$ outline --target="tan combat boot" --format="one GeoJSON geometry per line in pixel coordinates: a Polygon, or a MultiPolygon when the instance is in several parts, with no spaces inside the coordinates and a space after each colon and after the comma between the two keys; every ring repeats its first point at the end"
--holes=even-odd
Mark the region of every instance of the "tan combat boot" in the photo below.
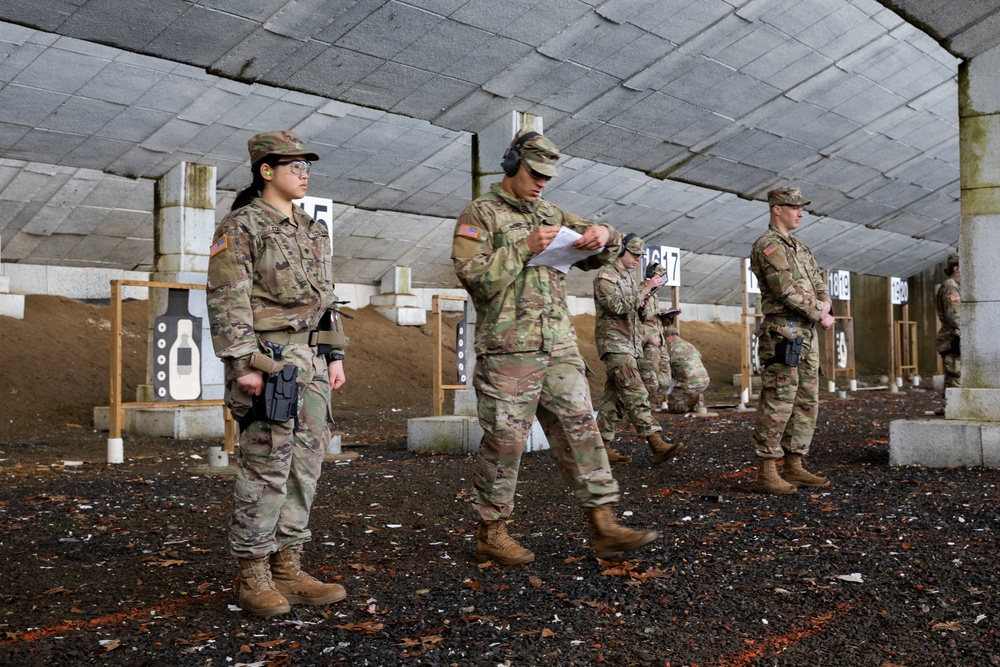
{"type": "Polygon", "coordinates": [[[238,604],[244,610],[254,615],[264,617],[289,613],[290,607],[288,600],[275,588],[268,565],[267,557],[257,559],[238,559],[240,571],[239,593],[238,604]]]}
{"type": "Polygon", "coordinates": [[[604,446],[606,450],[607,456],[610,464],[623,463],[630,463],[632,459],[631,457],[620,454],[613,448],[610,441],[604,441],[604,446]]]}
{"type": "Polygon", "coordinates": [[[802,455],[798,454],[785,454],[784,463],[781,477],[788,483],[798,487],[825,487],[830,485],[829,479],[818,476],[804,469],[802,462],[802,455]]]}
{"type": "Polygon", "coordinates": [[[618,524],[612,513],[610,505],[602,505],[595,508],[588,509],[588,525],[594,539],[593,547],[596,557],[603,559],[613,558],[620,555],[624,552],[634,550],[646,545],[657,539],[660,534],[656,531],[636,531],[618,524]]]}
{"type": "Polygon", "coordinates": [[[506,524],[504,520],[480,522],[477,542],[475,549],[480,562],[492,559],[503,565],[519,565],[533,562],[535,555],[530,551],[520,546],[507,532],[506,524]]]}
{"type": "Polygon", "coordinates": [[[796,487],[783,479],[778,475],[774,459],[765,458],[759,460],[758,477],[756,483],[756,488],[759,492],[778,495],[796,494],[796,487]]]}
{"type": "Polygon", "coordinates": [[[652,463],[658,464],[668,460],[673,457],[678,455],[686,448],[682,443],[670,444],[663,440],[659,433],[653,433],[647,437],[647,441],[650,447],[652,454],[652,463]]]}
{"type": "Polygon", "coordinates": [[[290,604],[317,605],[330,604],[342,600],[347,596],[344,587],[338,584],[328,584],[322,582],[301,570],[301,561],[302,545],[296,545],[270,555],[270,569],[275,588],[285,597],[290,604]]]}

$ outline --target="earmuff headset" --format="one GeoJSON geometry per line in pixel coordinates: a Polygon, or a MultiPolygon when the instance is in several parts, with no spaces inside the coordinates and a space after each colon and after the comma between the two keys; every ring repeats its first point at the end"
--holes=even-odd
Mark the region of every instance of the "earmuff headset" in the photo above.
{"type": "Polygon", "coordinates": [[[620,252],[619,257],[623,256],[627,250],[626,251],[626,247],[630,240],[637,237],[637,234],[629,232],[623,239],[622,242],[622,247],[620,252]]]}
{"type": "Polygon", "coordinates": [[[507,150],[503,156],[501,166],[506,175],[512,177],[516,174],[519,168],[521,159],[521,150],[524,144],[531,139],[541,135],[536,132],[528,132],[523,135],[511,146],[507,150]]]}

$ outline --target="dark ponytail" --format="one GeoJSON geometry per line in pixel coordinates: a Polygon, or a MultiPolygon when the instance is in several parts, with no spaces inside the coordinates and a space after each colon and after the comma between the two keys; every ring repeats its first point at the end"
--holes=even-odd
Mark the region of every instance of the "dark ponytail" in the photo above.
{"type": "Polygon", "coordinates": [[[260,171],[260,167],[265,164],[274,168],[274,164],[277,160],[276,156],[268,155],[252,166],[252,184],[239,192],[236,197],[231,206],[231,212],[250,203],[253,198],[261,196],[265,183],[260,171]]]}

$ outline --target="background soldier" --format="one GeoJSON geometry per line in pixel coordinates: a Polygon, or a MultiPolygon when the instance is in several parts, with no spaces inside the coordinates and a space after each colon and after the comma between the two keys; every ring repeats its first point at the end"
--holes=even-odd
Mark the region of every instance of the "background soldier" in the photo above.
{"type": "Polygon", "coordinates": [[[754,425],[753,443],[759,462],[757,489],[763,493],[793,494],[798,486],[818,487],[829,485],[828,480],[808,472],[803,466],[803,457],[808,454],[818,413],[818,382],[819,352],[815,323],[829,330],[834,324],[827,287],[812,252],[790,233],[798,227],[803,214],[802,207],[811,203],[802,197],[798,188],[782,187],[768,192],[770,214],[768,230],[752,245],[751,267],[759,282],[763,317],[757,331],[759,357],[763,366],[761,375],[762,387],[754,425]],[[784,455],[783,475],[778,476],[775,462],[784,455]]]}
{"type": "Polygon", "coordinates": [[[506,523],[513,510],[519,463],[536,414],[558,460],[564,478],[587,513],[596,556],[604,558],[648,544],[658,537],[657,531],[635,531],[617,524],[610,507],[620,496],[594,418],[588,382],[565,300],[565,274],[546,265],[528,265],[531,259],[544,251],[564,226],[582,235],[573,245],[580,250],[605,250],[576,264],[579,268],[594,268],[615,255],[622,241],[619,233],[609,226],[597,225],[565,212],[539,196],[556,171],[559,152],[552,142],[535,132],[526,132],[515,137],[501,161],[505,177],[486,194],[466,206],[456,222],[452,256],[458,278],[469,293],[477,311],[475,388],[477,393],[479,422],[485,432],[475,458],[473,503],[480,522],[475,550],[481,560],[494,559],[505,565],[533,562],[534,554],[517,543],[507,532],[506,523]]]}
{"type": "Polygon", "coordinates": [[[941,325],[936,338],[936,349],[941,356],[944,373],[944,387],[961,387],[960,332],[960,311],[961,307],[959,255],[951,252],[948,256],[944,272],[948,277],[937,290],[935,302],[937,315],[941,325]]]}
{"type": "Polygon", "coordinates": [[[642,355],[642,331],[640,313],[645,300],[663,281],[662,275],[655,275],[637,286],[632,273],[645,253],[643,240],[633,234],[629,234],[617,259],[598,273],[594,281],[594,293],[596,313],[595,336],[598,352],[606,368],[607,377],[603,396],[598,406],[597,424],[609,455],[622,463],[631,460],[611,450],[616,425],[626,414],[640,436],[645,438],[652,452],[652,463],[658,464],[681,452],[683,445],[666,443],[660,435],[661,427],[652,416],[648,395],[639,371],[638,360],[642,355]]]}
{"type": "Polygon", "coordinates": [[[701,355],[694,345],[681,338],[676,324],[670,323],[664,327],[664,332],[673,382],[673,387],[668,398],[668,409],[671,413],[682,414],[705,407],[702,392],[706,391],[710,383],[710,377],[702,361],[701,355]]]}
{"type": "MultiPolygon", "coordinates": [[[[655,411],[659,404],[659,396],[666,388],[661,389],[660,385],[661,371],[661,361],[664,345],[662,333],[662,324],[659,317],[657,298],[654,289],[644,301],[640,314],[640,320],[642,343],[642,355],[638,360],[638,368],[648,395],[648,399],[651,409],[655,411]]],[[[666,271],[662,264],[650,264],[646,270],[647,278],[657,275],[664,276],[666,271]]]]}
{"type": "Polygon", "coordinates": [[[239,606],[260,617],[290,612],[290,604],[323,605],[343,599],[347,593],[339,584],[323,584],[300,569],[302,545],[310,540],[309,515],[330,433],[328,418],[331,389],[344,385],[343,350],[347,343],[336,312],[328,229],[291,202],[305,196],[311,162],[319,159],[289,130],[255,134],[248,143],[253,175],[252,185],[238,194],[231,211],[219,224],[209,253],[207,303],[214,349],[225,365],[225,402],[242,426],[230,532],[230,550],[240,565],[239,606]],[[263,392],[265,362],[297,368],[297,400],[294,414],[285,421],[271,421],[254,408],[254,402],[263,392]]]}

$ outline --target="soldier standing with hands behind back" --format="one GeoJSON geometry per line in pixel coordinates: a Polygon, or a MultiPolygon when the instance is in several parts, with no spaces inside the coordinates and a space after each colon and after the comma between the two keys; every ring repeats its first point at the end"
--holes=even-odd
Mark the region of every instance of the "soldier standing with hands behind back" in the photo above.
{"type": "Polygon", "coordinates": [[[819,354],[816,324],[830,330],[834,323],[828,290],[816,261],[809,248],[790,234],[799,226],[803,213],[802,207],[811,203],[802,197],[798,188],[780,187],[767,192],[770,214],[768,230],[752,245],[751,267],[759,282],[763,318],[755,334],[758,338],[758,355],[763,368],[761,375],[762,385],[754,426],[753,443],[759,462],[757,489],[763,493],[792,494],[800,486],[815,487],[828,486],[828,480],[804,470],[803,459],[809,451],[818,413],[818,384],[819,354]],[[777,474],[776,461],[784,456],[784,465],[781,476],[777,474]]]}
{"type": "Polygon", "coordinates": [[[531,563],[535,555],[508,535],[506,524],[513,510],[520,460],[536,415],[547,437],[565,480],[586,513],[596,556],[605,558],[646,545],[658,537],[657,531],[636,531],[617,524],[610,507],[620,496],[593,415],[589,387],[566,302],[565,275],[556,268],[528,263],[546,249],[564,226],[582,235],[572,245],[579,250],[602,251],[576,263],[579,268],[596,268],[621,247],[621,235],[610,226],[598,225],[569,214],[539,196],[550,180],[557,175],[558,149],[549,139],[535,132],[518,133],[502,159],[503,180],[467,206],[456,220],[452,256],[457,276],[470,295],[477,312],[475,341],[476,363],[474,382],[483,437],[475,459],[473,504],[480,522],[475,550],[480,560],[493,559],[504,565],[531,563]]]}

